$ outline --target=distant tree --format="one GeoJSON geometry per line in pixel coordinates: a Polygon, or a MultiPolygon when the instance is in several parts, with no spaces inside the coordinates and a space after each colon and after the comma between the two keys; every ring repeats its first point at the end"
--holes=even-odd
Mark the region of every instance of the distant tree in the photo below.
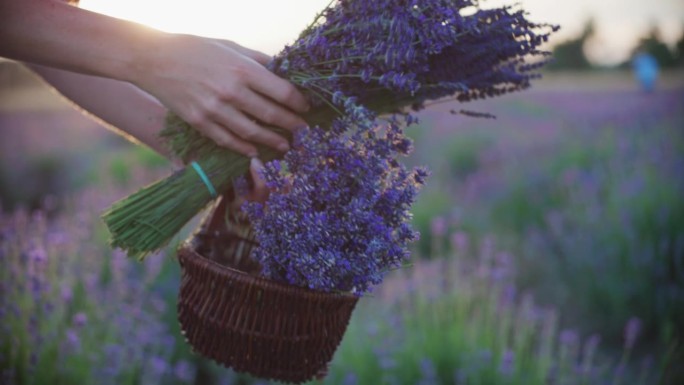
{"type": "Polygon", "coordinates": [[[676,44],[675,49],[676,58],[679,65],[680,66],[684,66],[684,31],[683,29],[682,35],[676,44]]]}
{"type": "Polygon", "coordinates": [[[553,62],[547,67],[551,70],[587,70],[593,68],[585,55],[584,48],[586,41],[590,39],[595,33],[595,24],[592,18],[586,24],[582,33],[579,37],[560,43],[553,48],[553,62]]]}
{"type": "MultiPolygon", "coordinates": [[[[648,35],[640,40],[636,47],[633,51],[632,56],[633,57],[640,52],[646,52],[653,56],[661,67],[666,68],[675,67],[678,63],[678,55],[681,55],[681,48],[677,48],[674,52],[662,41],[658,28],[654,25],[651,29],[648,35]]],[[[682,45],[683,36],[678,45],[678,46],[682,45]]]]}

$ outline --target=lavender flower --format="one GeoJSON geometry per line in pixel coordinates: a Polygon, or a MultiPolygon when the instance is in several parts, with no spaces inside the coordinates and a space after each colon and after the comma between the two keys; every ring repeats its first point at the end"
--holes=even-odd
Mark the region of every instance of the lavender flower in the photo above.
{"type": "Polygon", "coordinates": [[[462,16],[461,9],[479,6],[479,2],[472,0],[415,0],[400,2],[392,0],[340,1],[323,12],[326,21],[308,28],[291,47],[286,47],[270,65],[273,71],[301,86],[312,97],[314,106],[320,106],[331,100],[334,105],[346,95],[358,98],[358,103],[378,112],[387,112],[402,106],[422,107],[426,101],[452,95],[461,101],[490,97],[527,88],[531,80],[539,76],[533,72],[545,64],[545,60],[528,64],[522,60],[526,55],[547,56],[537,49],[557,27],[532,23],[527,20],[523,11],[507,7],[485,10],[480,8],[472,15],[462,16]]]}
{"type": "Polygon", "coordinates": [[[418,384],[423,385],[430,385],[438,383],[438,373],[433,361],[428,357],[424,357],[420,362],[420,371],[422,377],[418,384]]]}
{"type": "Polygon", "coordinates": [[[184,383],[188,383],[192,382],[195,377],[196,372],[196,368],[189,362],[185,360],[180,360],[175,364],[173,371],[176,378],[184,383]]]}
{"type": "Polygon", "coordinates": [[[73,324],[76,328],[81,328],[86,325],[88,319],[86,314],[82,312],[81,312],[74,314],[72,322],[73,324]]]}
{"type": "Polygon", "coordinates": [[[513,350],[507,349],[501,357],[500,365],[498,370],[503,376],[510,377],[514,373],[515,369],[515,354],[513,350]]]}
{"type": "MultiPolygon", "coordinates": [[[[526,20],[524,11],[508,7],[483,10],[477,0],[374,0],[347,0],[334,2],[300,36],[292,46],[286,47],[269,65],[269,70],[299,86],[314,108],[304,117],[310,126],[335,130],[335,118],[346,117],[357,123],[366,121],[366,110],[378,114],[405,113],[404,121],[410,124],[416,120],[405,111],[409,106],[418,111],[427,101],[448,97],[464,101],[495,96],[528,88],[531,80],[539,76],[535,71],[545,64],[548,53],[538,50],[540,46],[557,27],[532,23],[526,20]],[[542,57],[540,61],[531,64],[524,61],[527,56],[542,57]],[[478,8],[474,14],[462,15],[463,8],[478,8]]],[[[194,172],[187,168],[146,188],[116,204],[104,214],[104,219],[113,235],[112,245],[127,250],[129,255],[142,258],[167,244],[182,227],[214,198],[205,191],[192,188],[198,181],[194,172]],[[148,229],[140,223],[164,223],[163,227],[148,229]],[[173,202],[163,205],[157,200],[164,196],[173,196],[173,202]]],[[[223,191],[231,187],[233,179],[246,172],[249,163],[245,157],[218,146],[172,114],[162,135],[168,139],[172,150],[179,158],[200,163],[216,188],[223,191]]],[[[267,162],[280,154],[263,147],[261,153],[267,162]]]]}
{"type": "Polygon", "coordinates": [[[411,148],[396,120],[390,119],[383,125],[377,127],[368,110],[354,106],[355,116],[337,119],[329,131],[317,128],[301,131],[296,138],[294,148],[286,156],[283,162],[271,162],[265,167],[264,178],[272,192],[266,204],[246,203],[245,209],[254,225],[259,243],[254,255],[263,266],[263,274],[274,280],[319,290],[333,291],[338,290],[361,294],[380,282],[387,271],[400,266],[409,255],[407,244],[418,237],[409,225],[410,215],[409,209],[427,172],[418,169],[408,172],[395,158],[411,148]],[[363,121],[353,120],[363,116],[363,121]]]}
{"type": "Polygon", "coordinates": [[[638,337],[641,331],[642,323],[640,319],[636,317],[631,317],[625,326],[624,335],[624,341],[625,339],[624,346],[625,350],[629,351],[633,348],[638,337]]]}
{"type": "MultiPolygon", "coordinates": [[[[411,152],[411,141],[404,137],[396,116],[379,126],[378,114],[394,113],[405,107],[422,108],[426,101],[452,95],[462,101],[494,96],[526,88],[543,62],[525,65],[522,58],[527,55],[546,55],[537,49],[557,27],[534,24],[526,20],[523,12],[507,7],[478,11],[468,16],[461,15],[461,9],[479,5],[475,0],[419,0],[403,1],[379,0],[374,1],[341,1],[323,11],[324,21],[309,26],[292,46],[285,48],[269,65],[272,71],[300,86],[315,108],[307,118],[314,128],[296,135],[294,146],[282,162],[268,163],[263,174],[272,193],[266,205],[254,203],[245,206],[260,245],[255,252],[265,276],[277,281],[327,291],[341,290],[361,294],[380,282],[385,272],[400,265],[408,256],[407,244],[418,237],[410,226],[410,207],[427,174],[423,169],[407,171],[396,159],[411,152]]],[[[412,124],[417,119],[403,111],[406,124],[412,124]]],[[[182,153],[199,152],[185,148],[182,153]]]]}
{"type": "Polygon", "coordinates": [[[356,374],[352,372],[346,374],[342,382],[343,385],[357,385],[358,383],[358,378],[356,374]]]}

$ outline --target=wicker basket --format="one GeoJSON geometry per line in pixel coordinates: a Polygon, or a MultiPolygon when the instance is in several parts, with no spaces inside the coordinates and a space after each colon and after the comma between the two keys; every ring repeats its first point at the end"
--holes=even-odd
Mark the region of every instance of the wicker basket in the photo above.
{"type": "Polygon", "coordinates": [[[187,341],[199,353],[239,372],[245,372],[258,377],[293,383],[299,383],[326,376],[327,367],[344,334],[359,297],[344,293],[326,293],[274,282],[258,276],[259,268],[257,263],[249,258],[252,246],[250,225],[234,218],[225,226],[226,200],[225,196],[215,209],[213,215],[201,227],[200,231],[181,247],[178,257],[182,270],[182,279],[178,301],[178,318],[187,341]],[[211,240],[223,242],[218,245],[234,257],[226,259],[226,253],[222,253],[220,261],[213,252],[210,258],[203,256],[218,244],[211,244],[211,240]]]}

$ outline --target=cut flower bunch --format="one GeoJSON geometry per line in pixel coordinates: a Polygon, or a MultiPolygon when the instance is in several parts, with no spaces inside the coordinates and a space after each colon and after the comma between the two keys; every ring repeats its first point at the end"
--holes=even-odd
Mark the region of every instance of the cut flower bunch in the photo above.
{"type": "MultiPolygon", "coordinates": [[[[539,48],[558,27],[530,22],[522,10],[511,7],[482,9],[477,0],[341,0],[332,2],[291,46],[285,47],[271,62],[268,69],[298,86],[314,108],[304,117],[311,127],[295,135],[293,148],[282,162],[268,163],[264,174],[272,193],[266,205],[248,204],[246,209],[255,227],[260,246],[255,250],[266,277],[315,289],[363,292],[381,280],[382,273],[401,264],[407,255],[406,244],[417,237],[409,225],[411,204],[427,173],[423,170],[407,171],[396,159],[410,151],[410,141],[403,136],[401,125],[417,121],[408,109],[418,110],[431,100],[451,97],[463,102],[526,89],[549,55],[539,48]],[[531,57],[539,57],[535,62],[524,61],[531,57]]],[[[224,192],[247,170],[250,159],[215,145],[177,117],[170,114],[164,134],[174,152],[190,165],[118,202],[103,215],[112,235],[112,245],[126,250],[130,256],[141,258],[165,246],[184,225],[216,197],[213,190],[224,192]]],[[[260,147],[261,158],[268,162],[280,156],[275,151],[260,147]]]]}

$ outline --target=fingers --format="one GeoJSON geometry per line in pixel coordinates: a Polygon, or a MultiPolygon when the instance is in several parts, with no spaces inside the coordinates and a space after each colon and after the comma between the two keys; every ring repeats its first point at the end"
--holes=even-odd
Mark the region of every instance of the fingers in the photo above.
{"type": "Polygon", "coordinates": [[[289,144],[287,140],[274,132],[259,125],[254,121],[250,119],[240,111],[230,105],[226,105],[225,107],[214,111],[212,117],[218,124],[230,131],[244,141],[262,144],[271,147],[280,151],[285,152],[289,150],[289,144]]]}
{"type": "Polygon", "coordinates": [[[272,59],[272,57],[266,54],[259,51],[244,47],[234,42],[229,40],[219,39],[210,39],[218,43],[228,47],[238,52],[243,55],[248,57],[254,60],[260,64],[266,66],[272,59]]]}
{"type": "Polygon", "coordinates": [[[254,60],[260,64],[266,66],[272,59],[272,57],[268,55],[258,51],[243,47],[239,46],[238,51],[254,60]]]}
{"type": "Polygon", "coordinates": [[[258,155],[258,151],[256,147],[248,142],[238,137],[218,124],[213,122],[205,122],[202,126],[196,127],[198,129],[206,136],[215,141],[218,145],[232,150],[249,157],[254,157],[258,155]]]}
{"type": "Polygon", "coordinates": [[[246,201],[266,202],[270,192],[266,185],[266,183],[262,176],[262,171],[264,166],[261,160],[257,157],[253,157],[250,162],[249,172],[253,183],[249,191],[245,194],[237,195],[232,203],[233,207],[239,208],[246,201]]]}
{"type": "Polygon", "coordinates": [[[259,94],[252,92],[243,92],[242,97],[233,101],[236,107],[262,122],[269,125],[281,127],[293,132],[307,125],[306,121],[291,111],[279,105],[259,94]]]}
{"type": "Polygon", "coordinates": [[[262,66],[251,78],[249,82],[251,88],[296,112],[303,113],[309,111],[309,106],[305,98],[296,88],[293,84],[273,74],[262,66]]]}
{"type": "Polygon", "coordinates": [[[263,168],[263,164],[261,160],[256,157],[252,157],[250,165],[250,174],[252,178],[253,182],[253,188],[248,197],[248,200],[251,200],[260,202],[264,202],[268,199],[269,191],[263,178],[261,174],[263,168]]]}

